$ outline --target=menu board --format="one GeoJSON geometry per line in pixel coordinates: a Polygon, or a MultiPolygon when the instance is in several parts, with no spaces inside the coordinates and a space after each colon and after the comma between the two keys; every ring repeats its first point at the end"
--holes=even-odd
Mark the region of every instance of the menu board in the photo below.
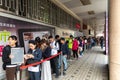
{"type": "Polygon", "coordinates": [[[13,57],[11,60],[11,64],[20,64],[24,63],[24,48],[11,48],[11,54],[13,57]]]}

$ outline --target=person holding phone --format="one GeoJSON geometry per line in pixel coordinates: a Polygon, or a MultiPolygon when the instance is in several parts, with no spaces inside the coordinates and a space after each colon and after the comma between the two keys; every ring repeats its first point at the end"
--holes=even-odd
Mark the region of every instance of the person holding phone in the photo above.
{"type": "MultiPolygon", "coordinates": [[[[42,57],[42,50],[41,49],[37,47],[37,44],[35,40],[30,40],[29,43],[29,49],[27,55],[26,53],[24,57],[27,61],[26,60],[27,64],[30,64],[41,61],[42,57]]],[[[40,80],[41,78],[39,77],[41,77],[40,73],[41,73],[40,69],[40,65],[34,65],[36,66],[32,66],[28,67],[29,77],[30,75],[30,80],[40,80]]]]}

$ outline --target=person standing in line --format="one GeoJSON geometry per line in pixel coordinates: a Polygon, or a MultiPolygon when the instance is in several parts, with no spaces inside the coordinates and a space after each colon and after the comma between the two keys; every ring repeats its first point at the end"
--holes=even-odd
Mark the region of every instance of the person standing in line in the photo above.
{"type": "Polygon", "coordinates": [[[72,47],[73,53],[73,57],[77,59],[78,59],[78,46],[79,48],[78,42],[76,37],[73,41],[73,46],[72,47]]]}
{"type": "Polygon", "coordinates": [[[6,76],[7,80],[14,80],[14,79],[16,76],[16,71],[17,65],[15,65],[11,64],[11,59],[15,56],[11,55],[11,48],[15,48],[18,47],[17,41],[17,37],[14,35],[11,36],[9,36],[8,41],[8,45],[4,47],[3,52],[2,58],[3,64],[3,68],[6,72],[6,76]]]}
{"type": "Polygon", "coordinates": [[[82,57],[83,47],[83,43],[81,35],[79,38],[78,36],[78,44],[79,42],[78,53],[79,57],[82,57]]]}
{"type": "Polygon", "coordinates": [[[68,45],[69,51],[68,58],[70,61],[73,54],[72,50],[73,42],[73,36],[71,34],[70,37],[68,40],[68,45]]]}
{"type": "Polygon", "coordinates": [[[59,66],[63,63],[64,64],[63,75],[67,74],[64,72],[67,70],[68,66],[67,59],[67,55],[69,52],[68,46],[65,40],[65,38],[61,38],[61,40],[60,40],[62,44],[61,46],[62,56],[61,55],[62,62],[59,62],[59,66]]]}
{"type": "Polygon", "coordinates": [[[104,46],[104,37],[102,37],[104,36],[100,37],[100,44],[102,50],[104,46]]]}
{"type": "Polygon", "coordinates": [[[55,36],[56,43],[60,44],[59,45],[59,48],[58,53],[61,52],[61,45],[62,45],[60,41],[60,36],[58,35],[55,36]]]}
{"type": "MultiPolygon", "coordinates": [[[[56,42],[54,38],[52,37],[54,36],[49,36],[49,38],[48,38],[50,42],[51,52],[51,56],[56,55],[57,54],[59,49],[59,45],[58,42],[56,42]]],[[[59,76],[58,62],[58,60],[56,56],[54,59],[53,57],[50,61],[51,63],[52,73],[56,73],[56,76],[54,77],[58,78],[59,76]]]]}
{"type": "MultiPolygon", "coordinates": [[[[35,40],[30,40],[29,43],[29,49],[27,54],[24,55],[26,56],[24,56],[27,61],[26,62],[27,64],[31,64],[37,62],[39,62],[42,58],[42,52],[40,48],[38,48],[36,43],[35,40]]],[[[40,65],[38,65],[29,67],[28,68],[30,78],[30,80],[41,80],[40,76],[41,78],[40,73],[40,65]]]]}
{"type": "Polygon", "coordinates": [[[89,51],[91,48],[91,37],[88,37],[87,41],[88,43],[87,42],[88,48],[89,51]]]}
{"type": "MultiPolygon", "coordinates": [[[[41,80],[52,80],[51,68],[50,64],[50,60],[48,60],[42,63],[42,68],[41,71],[42,69],[41,74],[41,80]]],[[[51,48],[48,42],[49,41],[43,40],[41,40],[40,47],[40,48],[42,51],[42,58],[45,59],[50,57],[51,55],[51,48]]]]}
{"type": "MultiPolygon", "coordinates": [[[[61,51],[61,45],[62,45],[60,40],[60,36],[58,35],[56,35],[55,38],[56,41],[55,46],[57,42],[59,44],[59,48],[58,53],[62,52],[61,51]]],[[[59,55],[57,56],[58,62],[58,69],[60,69],[61,65],[60,67],[59,63],[60,65],[61,55],[59,55]]]]}
{"type": "Polygon", "coordinates": [[[85,48],[84,48],[86,52],[87,48],[87,38],[85,36],[84,40],[85,44],[85,48]]]}
{"type": "Polygon", "coordinates": [[[81,36],[80,38],[80,45],[79,43],[80,51],[80,56],[83,56],[83,52],[84,44],[84,40],[81,36]]]}
{"type": "Polygon", "coordinates": [[[41,41],[40,37],[36,37],[35,40],[35,41],[37,45],[38,47],[41,41]]]}

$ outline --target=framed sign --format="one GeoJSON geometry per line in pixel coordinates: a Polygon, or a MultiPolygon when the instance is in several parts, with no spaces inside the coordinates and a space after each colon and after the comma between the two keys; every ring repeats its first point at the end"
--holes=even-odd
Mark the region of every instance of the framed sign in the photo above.
{"type": "Polygon", "coordinates": [[[11,60],[11,64],[20,64],[24,63],[24,48],[11,48],[11,55],[13,55],[13,58],[11,60]]]}

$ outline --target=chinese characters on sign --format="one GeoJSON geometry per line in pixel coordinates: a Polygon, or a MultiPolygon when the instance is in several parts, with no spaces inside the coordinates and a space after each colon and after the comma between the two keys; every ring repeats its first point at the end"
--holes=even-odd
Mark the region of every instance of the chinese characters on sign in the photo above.
{"type": "Polygon", "coordinates": [[[0,26],[5,27],[15,28],[16,27],[15,24],[12,24],[0,22],[0,26]]]}

